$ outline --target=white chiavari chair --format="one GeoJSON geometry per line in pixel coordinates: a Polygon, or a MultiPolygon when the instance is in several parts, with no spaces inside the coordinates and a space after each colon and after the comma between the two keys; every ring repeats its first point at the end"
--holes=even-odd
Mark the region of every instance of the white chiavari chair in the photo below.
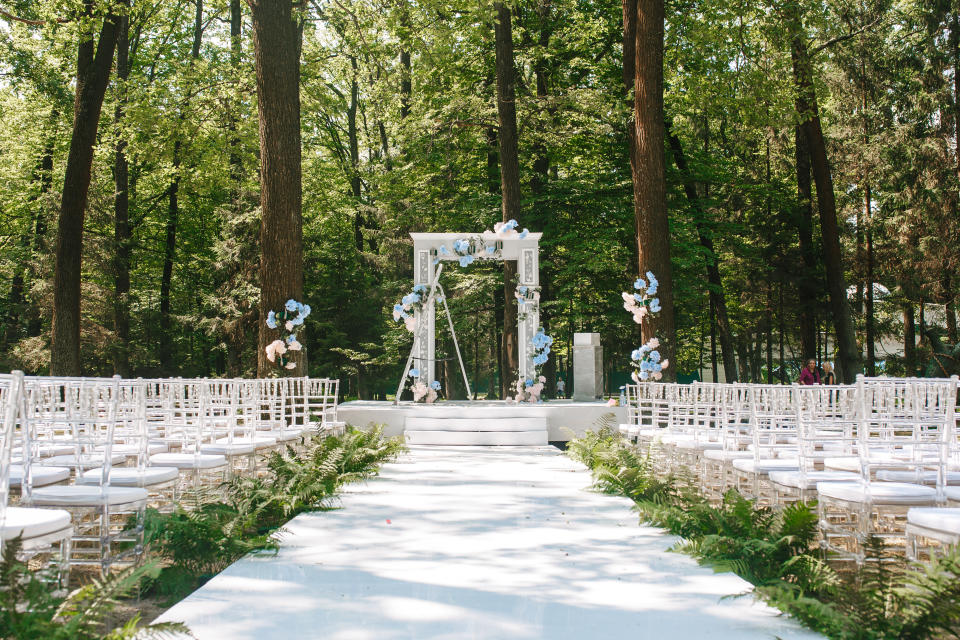
{"type": "Polygon", "coordinates": [[[864,559],[863,544],[868,537],[878,537],[890,545],[903,546],[907,512],[911,507],[932,506],[945,501],[947,450],[955,428],[957,379],[910,379],[866,378],[858,375],[857,386],[858,402],[856,444],[860,465],[858,482],[822,482],[818,484],[818,507],[823,546],[827,550],[862,563],[864,559]],[[884,469],[911,472],[916,480],[922,480],[925,472],[934,471],[938,479],[934,487],[920,483],[888,482],[875,479],[877,471],[884,469]]]}
{"type": "Polygon", "coordinates": [[[109,483],[115,459],[112,450],[118,417],[128,409],[121,407],[127,402],[133,402],[136,394],[118,379],[61,379],[53,381],[30,379],[25,392],[26,427],[33,434],[34,425],[50,425],[51,418],[73,442],[76,451],[73,461],[77,474],[81,475],[100,464],[98,482],[91,484],[57,485],[33,488],[27,475],[23,484],[22,500],[25,505],[68,510],[71,514],[74,528],[70,556],[71,565],[97,566],[102,573],[109,573],[113,565],[139,562],[143,551],[143,520],[148,493],[143,488],[114,486],[109,483]],[[50,416],[41,402],[50,397],[63,399],[56,415],[50,416]],[[135,523],[133,530],[128,526],[132,518],[135,523]]]}
{"type": "Polygon", "coordinates": [[[9,482],[12,465],[11,456],[14,446],[19,444],[23,456],[21,460],[21,480],[26,479],[27,486],[31,487],[32,469],[30,456],[31,446],[27,425],[23,419],[24,405],[24,377],[22,372],[16,371],[9,375],[0,375],[0,428],[0,532],[0,556],[4,545],[19,537],[21,547],[19,556],[23,560],[49,555],[51,559],[57,558],[57,580],[62,586],[68,583],[70,547],[73,531],[70,513],[63,509],[47,509],[13,506],[9,504],[9,482]]]}

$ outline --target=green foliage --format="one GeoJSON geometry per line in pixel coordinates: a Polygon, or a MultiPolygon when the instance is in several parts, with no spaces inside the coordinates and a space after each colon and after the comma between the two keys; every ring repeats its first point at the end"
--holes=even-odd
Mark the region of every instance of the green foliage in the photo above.
{"type": "Polygon", "coordinates": [[[154,578],[159,572],[158,566],[151,564],[117,571],[104,578],[95,579],[64,597],[57,596],[51,586],[52,576],[32,571],[16,557],[21,549],[21,540],[17,538],[6,543],[0,566],[0,637],[21,640],[130,640],[134,638],[162,638],[190,632],[183,624],[165,623],[141,627],[137,616],[118,628],[106,629],[107,618],[116,609],[119,599],[127,597],[134,592],[144,580],[154,578]]]}

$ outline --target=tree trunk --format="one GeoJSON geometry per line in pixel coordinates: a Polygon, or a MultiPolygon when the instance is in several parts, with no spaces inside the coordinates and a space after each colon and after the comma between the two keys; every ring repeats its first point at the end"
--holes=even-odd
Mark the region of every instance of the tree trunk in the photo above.
{"type": "MultiPolygon", "coordinates": [[[[801,348],[801,359],[806,360],[814,356],[816,351],[816,327],[814,311],[817,305],[817,269],[813,235],[812,190],[808,141],[801,125],[795,127],[795,156],[798,192],[798,203],[796,217],[796,222],[801,259],[800,272],[794,274],[798,284],[798,319],[801,348]]],[[[803,113],[805,108],[798,96],[797,101],[797,113],[803,113]]]]}
{"type": "Polygon", "coordinates": [[[904,343],[904,355],[905,373],[908,377],[916,375],[917,366],[916,355],[916,342],[915,313],[913,304],[910,302],[906,302],[903,307],[904,343]]]}
{"type": "MultiPolygon", "coordinates": [[[[502,211],[502,220],[520,219],[520,204],[521,200],[515,94],[514,48],[512,38],[511,10],[503,4],[499,2],[494,4],[497,14],[495,29],[497,102],[499,121],[499,145],[502,211]]],[[[504,262],[504,313],[502,354],[503,368],[501,386],[504,398],[518,376],[519,364],[517,309],[513,303],[517,272],[517,262],[510,260],[504,262]]]]}
{"type": "Polygon", "coordinates": [[[670,252],[670,232],[666,206],[663,94],[663,58],[665,9],[663,0],[637,0],[634,102],[635,138],[636,152],[630,156],[634,198],[635,228],[639,273],[654,272],[660,283],[658,294],[662,309],[658,316],[642,326],[642,337],[644,342],[657,335],[661,344],[660,351],[664,358],[669,358],[671,363],[664,373],[665,379],[676,379],[677,363],[674,357],[676,345],[670,252]]]}
{"type": "MultiPolygon", "coordinates": [[[[114,176],[115,185],[114,208],[115,219],[114,232],[115,251],[114,262],[115,279],[114,286],[114,331],[116,338],[114,350],[114,370],[116,374],[126,378],[131,377],[130,358],[130,309],[129,305],[130,277],[131,230],[129,220],[129,166],[126,154],[127,142],[122,138],[117,141],[115,149],[114,176]]],[[[129,16],[125,15],[120,18],[120,24],[117,43],[117,79],[124,85],[129,77],[129,16]]],[[[126,100],[126,87],[121,86],[115,113],[115,122],[119,125],[124,120],[126,100]]]]}
{"type": "Polygon", "coordinates": [[[802,120],[801,127],[809,147],[812,172],[817,191],[817,200],[820,217],[822,243],[831,311],[836,339],[835,351],[839,378],[848,384],[853,382],[861,367],[847,295],[836,210],[834,187],[819,115],[810,59],[801,17],[795,14],[792,23],[792,46],[794,82],[798,95],[798,105],[804,108],[799,114],[802,120]]]}
{"type": "MultiPolygon", "coordinates": [[[[82,34],[78,49],[73,129],[64,180],[58,229],[54,278],[54,298],[51,340],[51,375],[64,376],[78,376],[82,374],[80,357],[81,293],[81,268],[84,220],[100,113],[109,79],[118,32],[119,17],[111,12],[104,18],[95,51],[92,34],[82,34]]],[[[85,6],[88,14],[92,12],[92,4],[88,1],[85,6]]]]}
{"type": "Polygon", "coordinates": [[[736,363],[725,298],[725,290],[719,270],[719,259],[714,248],[713,239],[705,227],[706,215],[696,189],[695,181],[687,163],[680,139],[672,132],[671,122],[667,121],[665,127],[674,161],[681,175],[686,196],[694,212],[694,222],[700,245],[705,249],[705,264],[708,282],[708,291],[711,306],[714,310],[718,336],[720,340],[722,358],[727,382],[737,382],[736,363]]]}
{"type": "MultiPolygon", "coordinates": [[[[303,283],[302,205],[300,103],[299,89],[301,32],[292,12],[293,4],[266,0],[248,0],[252,11],[261,157],[261,254],[260,267],[261,289],[258,353],[258,375],[262,377],[277,370],[277,365],[266,359],[265,347],[279,336],[277,331],[269,329],[263,320],[270,310],[280,311],[287,299],[292,298],[302,301],[303,283]]],[[[299,376],[306,375],[306,354],[302,352],[293,360],[297,367],[280,373],[299,376]]],[[[298,337],[303,341],[302,326],[298,337]]]]}

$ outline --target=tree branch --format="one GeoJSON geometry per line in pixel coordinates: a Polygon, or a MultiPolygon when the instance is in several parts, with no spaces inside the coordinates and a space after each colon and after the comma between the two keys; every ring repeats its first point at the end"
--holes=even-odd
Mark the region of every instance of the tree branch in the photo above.
{"type": "MultiPolygon", "coordinates": [[[[32,26],[42,26],[48,23],[48,21],[40,20],[34,20],[22,18],[12,14],[0,7],[0,16],[1,16],[13,21],[18,22],[32,26]]],[[[63,18],[59,18],[54,22],[63,24],[71,22],[71,20],[63,18]]]]}
{"type": "Polygon", "coordinates": [[[871,22],[863,26],[858,30],[849,32],[831,39],[812,49],[810,53],[811,58],[815,56],[820,52],[834,45],[850,39],[870,29],[875,26],[882,20],[883,16],[879,16],[871,22]]]}

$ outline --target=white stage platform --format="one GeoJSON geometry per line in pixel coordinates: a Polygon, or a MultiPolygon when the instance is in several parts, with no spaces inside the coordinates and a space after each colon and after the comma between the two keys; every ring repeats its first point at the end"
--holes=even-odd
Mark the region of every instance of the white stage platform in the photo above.
{"type": "Polygon", "coordinates": [[[822,638],[749,597],[727,597],[750,590],[750,584],[730,573],[717,573],[684,555],[666,550],[678,540],[652,527],[640,526],[630,500],[592,492],[590,472],[552,447],[412,447],[411,453],[384,467],[379,478],[346,487],[341,509],[300,515],[285,525],[278,553],[246,556],[161,616],[160,621],[184,621],[198,640],[603,640],[774,640],[813,640],[822,638]]]}
{"type": "Polygon", "coordinates": [[[503,401],[445,401],[430,405],[405,402],[395,405],[391,402],[353,401],[338,405],[338,419],[361,429],[375,423],[384,425],[386,435],[394,436],[406,433],[409,444],[526,445],[544,445],[548,442],[567,441],[594,427],[602,417],[611,414],[614,425],[626,422],[626,407],[609,407],[605,402],[576,402],[569,400],[554,400],[536,404],[510,404],[503,401]]]}

